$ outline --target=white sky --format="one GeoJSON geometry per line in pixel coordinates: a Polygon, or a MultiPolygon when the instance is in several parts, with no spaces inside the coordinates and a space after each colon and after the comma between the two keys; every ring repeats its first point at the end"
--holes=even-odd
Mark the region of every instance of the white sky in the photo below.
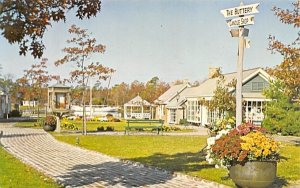
{"type": "MultiPolygon", "coordinates": [[[[96,55],[92,60],[98,61],[117,70],[112,77],[112,84],[123,82],[130,83],[135,80],[146,82],[156,75],[165,82],[171,82],[178,79],[188,79],[192,82],[196,80],[201,80],[207,77],[209,66],[221,66],[224,72],[234,72],[236,68],[238,39],[231,37],[225,19],[219,10],[238,6],[241,2],[236,0],[110,0],[102,2],[102,12],[95,18],[82,21],[75,18],[73,12],[68,13],[67,22],[55,23],[49,28],[44,37],[46,48],[43,56],[49,59],[49,73],[59,74],[63,77],[68,75],[73,66],[69,65],[57,69],[52,63],[63,56],[62,50],[66,45],[66,41],[69,37],[67,29],[73,24],[89,30],[97,40],[97,42],[108,46],[105,54],[96,55]]],[[[245,50],[244,69],[259,67],[273,67],[281,62],[282,56],[274,54],[267,50],[269,34],[272,34],[284,42],[291,43],[297,36],[298,31],[291,26],[283,24],[273,15],[271,8],[275,5],[282,8],[292,8],[292,0],[266,0],[262,1],[244,0],[244,4],[260,3],[259,13],[255,15],[255,24],[248,27],[250,29],[249,38],[251,42],[251,48],[245,50]]],[[[9,45],[4,38],[0,35],[0,63],[3,67],[2,74],[12,73],[15,78],[22,77],[24,69],[28,69],[32,63],[38,63],[30,55],[26,57],[18,55],[18,45],[9,45]]],[[[108,85],[104,81],[103,86],[108,85]]]]}

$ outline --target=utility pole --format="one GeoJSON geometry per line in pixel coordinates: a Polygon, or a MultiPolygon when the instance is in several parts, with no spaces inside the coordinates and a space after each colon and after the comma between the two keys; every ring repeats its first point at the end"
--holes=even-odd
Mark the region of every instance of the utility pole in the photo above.
{"type": "Polygon", "coordinates": [[[225,18],[232,17],[237,17],[232,19],[227,20],[227,25],[229,26],[232,37],[239,37],[238,48],[237,73],[236,80],[237,78],[236,91],[236,127],[242,123],[242,108],[243,104],[242,93],[243,71],[243,63],[245,43],[245,37],[247,37],[249,32],[249,29],[244,28],[244,26],[249,25],[253,25],[254,23],[254,16],[248,14],[258,13],[257,9],[259,5],[259,3],[248,5],[244,5],[242,1],[240,5],[241,6],[232,8],[221,10],[222,15],[223,14],[225,18]],[[230,29],[235,27],[238,29],[230,29]],[[244,16],[247,15],[249,16],[244,16]]]}

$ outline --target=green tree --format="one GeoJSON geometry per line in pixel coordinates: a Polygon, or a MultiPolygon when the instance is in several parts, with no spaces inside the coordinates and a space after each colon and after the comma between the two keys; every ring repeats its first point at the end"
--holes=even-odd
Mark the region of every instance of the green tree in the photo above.
{"type": "Polygon", "coordinates": [[[230,93],[230,88],[234,88],[236,82],[237,81],[233,80],[227,84],[225,83],[225,79],[221,72],[213,78],[217,78],[217,86],[215,90],[214,91],[214,95],[212,99],[208,101],[202,101],[208,108],[210,112],[214,111],[217,112],[219,120],[220,119],[224,119],[226,115],[227,116],[234,116],[235,112],[235,97],[231,91],[230,93]]]}
{"type": "Polygon", "coordinates": [[[35,58],[41,58],[45,47],[42,39],[47,28],[51,27],[51,22],[66,21],[66,13],[70,10],[76,10],[76,16],[80,19],[89,18],[97,15],[101,8],[101,0],[84,0],[80,1],[76,0],[15,0],[2,0],[0,3],[0,30],[2,30],[2,35],[7,39],[10,44],[18,43],[20,51],[19,50],[20,55],[26,55],[27,51],[31,51],[31,55],[35,58]]]}
{"type": "Polygon", "coordinates": [[[267,107],[264,112],[265,118],[262,123],[262,124],[269,132],[274,133],[281,133],[284,135],[296,135],[300,136],[300,105],[297,103],[290,103],[290,97],[284,93],[285,83],[279,80],[274,80],[276,81],[271,82],[270,87],[264,91],[264,95],[268,98],[273,99],[267,103],[267,107]]]}

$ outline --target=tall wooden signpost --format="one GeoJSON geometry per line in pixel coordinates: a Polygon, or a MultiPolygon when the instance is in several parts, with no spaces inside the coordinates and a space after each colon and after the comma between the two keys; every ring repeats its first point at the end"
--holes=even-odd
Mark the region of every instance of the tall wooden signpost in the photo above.
{"type": "Polygon", "coordinates": [[[254,23],[254,16],[249,14],[251,14],[258,13],[258,9],[259,3],[248,5],[243,5],[243,3],[241,3],[239,7],[237,7],[221,10],[222,15],[223,14],[225,18],[228,18],[235,17],[235,18],[227,20],[227,25],[231,28],[230,32],[233,38],[234,37],[239,37],[238,50],[237,72],[236,97],[236,126],[240,125],[242,122],[242,90],[243,68],[243,60],[245,44],[245,39],[248,35],[249,31],[248,29],[244,28],[244,26],[249,25],[253,25],[254,23]],[[247,16],[244,15],[249,15],[247,16]]]}

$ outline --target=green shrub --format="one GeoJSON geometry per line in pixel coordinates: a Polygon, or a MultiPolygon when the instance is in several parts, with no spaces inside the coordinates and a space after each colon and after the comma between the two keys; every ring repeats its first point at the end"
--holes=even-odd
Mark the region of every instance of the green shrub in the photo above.
{"type": "Polygon", "coordinates": [[[182,125],[187,125],[188,124],[187,119],[180,119],[179,124],[182,125]]]}
{"type": "Polygon", "coordinates": [[[106,129],[106,131],[114,131],[114,127],[110,126],[107,126],[106,129]]]}
{"type": "Polygon", "coordinates": [[[102,125],[101,127],[97,127],[97,131],[100,132],[104,132],[105,130],[105,129],[102,125]]]}
{"type": "Polygon", "coordinates": [[[300,111],[297,111],[292,109],[288,110],[278,109],[271,109],[270,108],[269,113],[265,119],[263,121],[262,126],[266,128],[269,133],[273,134],[280,133],[285,136],[289,135],[296,136],[300,136],[300,111]]]}
{"type": "Polygon", "coordinates": [[[171,126],[165,126],[165,124],[162,128],[163,131],[166,132],[176,131],[180,131],[181,129],[179,127],[171,126]]]}
{"type": "Polygon", "coordinates": [[[22,115],[23,114],[19,112],[21,111],[16,110],[12,110],[9,115],[11,117],[21,117],[22,115]]]}
{"type": "Polygon", "coordinates": [[[106,128],[103,126],[99,127],[97,127],[97,131],[100,132],[110,131],[114,131],[114,127],[110,126],[107,126],[106,128]]]}

